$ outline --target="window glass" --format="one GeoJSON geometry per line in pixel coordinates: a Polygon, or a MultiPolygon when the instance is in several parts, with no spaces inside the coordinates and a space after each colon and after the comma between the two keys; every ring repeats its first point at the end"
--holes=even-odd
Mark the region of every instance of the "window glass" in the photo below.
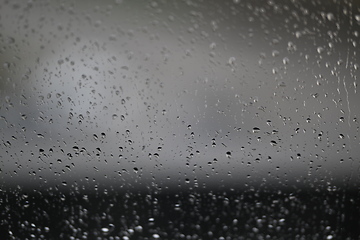
{"type": "Polygon", "coordinates": [[[1,223],[4,235],[11,239],[182,239],[353,239],[358,236],[359,208],[360,145],[359,136],[360,95],[358,91],[359,60],[360,6],[357,1],[249,1],[245,0],[139,1],[122,0],[110,1],[0,1],[0,155],[1,223]]]}

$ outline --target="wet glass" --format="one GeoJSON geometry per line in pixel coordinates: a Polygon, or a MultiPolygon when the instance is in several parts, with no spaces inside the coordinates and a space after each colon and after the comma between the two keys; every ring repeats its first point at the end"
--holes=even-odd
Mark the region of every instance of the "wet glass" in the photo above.
{"type": "Polygon", "coordinates": [[[214,1],[136,1],[0,1],[0,213],[1,235],[8,239],[296,239],[356,239],[359,235],[360,209],[359,205],[360,163],[359,118],[360,113],[358,85],[359,65],[360,4],[356,1],[214,1]]]}

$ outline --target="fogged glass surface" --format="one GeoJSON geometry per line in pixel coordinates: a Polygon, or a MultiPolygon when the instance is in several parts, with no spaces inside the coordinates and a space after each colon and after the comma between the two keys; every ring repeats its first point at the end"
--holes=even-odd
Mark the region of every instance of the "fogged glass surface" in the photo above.
{"type": "Polygon", "coordinates": [[[31,235],[35,238],[95,239],[303,239],[352,239],[358,234],[359,208],[356,203],[359,199],[360,147],[359,135],[360,95],[358,91],[359,60],[360,4],[355,1],[137,1],[122,0],[118,1],[0,1],[0,181],[4,234],[15,239],[31,235]],[[53,217],[62,212],[58,223],[53,217]]]}

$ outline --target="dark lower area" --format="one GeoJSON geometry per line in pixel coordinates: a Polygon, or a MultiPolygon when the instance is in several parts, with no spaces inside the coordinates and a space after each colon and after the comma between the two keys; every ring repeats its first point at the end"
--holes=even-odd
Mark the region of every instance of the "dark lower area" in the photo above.
{"type": "Polygon", "coordinates": [[[158,192],[140,193],[133,192],[121,193],[107,193],[101,192],[89,194],[82,193],[70,194],[62,194],[58,192],[34,192],[25,194],[21,192],[1,192],[1,239],[157,239],[309,239],[357,239],[360,235],[360,195],[358,191],[343,191],[339,190],[322,192],[301,190],[291,192],[273,191],[247,191],[208,192],[187,191],[176,193],[162,193],[158,192]]]}

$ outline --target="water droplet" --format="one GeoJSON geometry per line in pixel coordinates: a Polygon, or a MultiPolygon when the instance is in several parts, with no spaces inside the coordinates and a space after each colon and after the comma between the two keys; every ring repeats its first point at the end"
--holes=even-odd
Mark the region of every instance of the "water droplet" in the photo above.
{"type": "Polygon", "coordinates": [[[333,14],[334,13],[329,13],[327,14],[327,18],[329,21],[333,21],[335,18],[333,14]]]}
{"type": "Polygon", "coordinates": [[[324,50],[324,48],[322,47],[318,47],[317,50],[317,51],[320,55],[324,50]]]}
{"type": "Polygon", "coordinates": [[[228,64],[232,66],[234,65],[236,60],[235,57],[230,57],[228,61],[228,64]]]}
{"type": "Polygon", "coordinates": [[[253,128],[253,133],[258,133],[260,130],[260,128],[256,127],[253,128]]]}
{"type": "Polygon", "coordinates": [[[283,64],[286,65],[290,62],[288,61],[290,61],[288,57],[284,57],[283,60],[283,64]]]}
{"type": "Polygon", "coordinates": [[[216,142],[214,138],[212,140],[212,147],[216,147],[216,142]]]}
{"type": "Polygon", "coordinates": [[[272,51],[272,56],[275,57],[279,55],[280,54],[279,51],[275,50],[272,51]]]}
{"type": "Polygon", "coordinates": [[[176,202],[174,210],[179,211],[181,210],[181,206],[178,202],[177,204],[176,202]]]}
{"type": "Polygon", "coordinates": [[[314,98],[318,98],[319,94],[318,93],[314,93],[310,95],[314,98]]]}
{"type": "Polygon", "coordinates": [[[142,232],[143,228],[142,226],[138,225],[139,226],[135,226],[134,230],[135,228],[135,231],[140,232],[142,232]]]}
{"type": "Polygon", "coordinates": [[[360,24],[360,15],[355,15],[356,22],[357,20],[360,24]]]}

